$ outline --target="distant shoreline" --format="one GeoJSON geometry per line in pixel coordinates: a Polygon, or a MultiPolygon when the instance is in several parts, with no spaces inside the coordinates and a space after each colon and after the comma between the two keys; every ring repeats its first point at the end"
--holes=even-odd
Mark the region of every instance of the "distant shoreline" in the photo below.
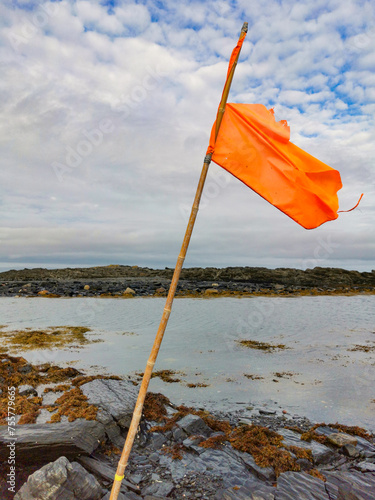
{"type": "MultiPolygon", "coordinates": [[[[289,268],[270,269],[255,267],[239,267],[213,268],[186,268],[182,270],[176,296],[185,297],[261,296],[330,295],[375,294],[375,271],[369,272],[348,271],[343,269],[315,267],[314,269],[301,270],[289,268]]],[[[136,296],[166,296],[173,273],[172,268],[158,269],[134,266],[111,265],[107,266],[84,268],[46,269],[42,268],[6,271],[0,274],[0,297],[9,296],[76,297],[105,297],[130,298],[136,296]]]]}

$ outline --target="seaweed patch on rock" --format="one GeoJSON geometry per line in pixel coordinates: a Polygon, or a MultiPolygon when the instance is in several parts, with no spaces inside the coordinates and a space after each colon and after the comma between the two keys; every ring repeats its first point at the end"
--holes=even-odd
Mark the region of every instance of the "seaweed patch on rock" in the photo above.
{"type": "Polygon", "coordinates": [[[41,409],[48,409],[51,413],[56,412],[52,415],[51,422],[61,421],[61,417],[66,416],[70,422],[78,418],[84,418],[88,420],[95,420],[97,408],[88,404],[86,398],[81,391],[80,385],[95,379],[111,379],[122,380],[117,376],[86,376],[73,367],[62,368],[48,363],[40,365],[31,365],[26,359],[5,354],[0,354],[0,425],[7,425],[8,409],[8,387],[15,387],[15,415],[19,417],[16,424],[28,424],[35,423],[41,409]],[[53,405],[43,405],[42,397],[35,397],[36,391],[30,391],[31,396],[20,394],[19,388],[23,385],[27,385],[34,389],[41,386],[44,394],[51,392],[64,392],[53,405]]]}
{"type": "Polygon", "coordinates": [[[55,404],[47,407],[46,409],[51,412],[55,412],[51,417],[50,423],[61,421],[62,416],[68,417],[68,421],[71,422],[79,418],[83,418],[87,420],[95,420],[98,409],[97,407],[88,403],[87,398],[78,387],[76,387],[66,392],[56,400],[55,404]]]}
{"type": "Polygon", "coordinates": [[[88,339],[84,334],[92,330],[86,327],[63,326],[59,327],[50,327],[43,329],[36,329],[28,328],[23,330],[7,331],[0,331],[0,337],[9,350],[24,350],[47,349],[67,347],[79,347],[96,341],[88,339]]]}

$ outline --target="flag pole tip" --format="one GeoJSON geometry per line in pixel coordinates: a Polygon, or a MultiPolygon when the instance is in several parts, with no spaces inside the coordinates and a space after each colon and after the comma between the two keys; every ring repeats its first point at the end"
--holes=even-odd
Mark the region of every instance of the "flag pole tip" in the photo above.
{"type": "Polygon", "coordinates": [[[244,22],[242,27],[241,32],[243,32],[247,33],[248,31],[248,22],[244,22]]]}

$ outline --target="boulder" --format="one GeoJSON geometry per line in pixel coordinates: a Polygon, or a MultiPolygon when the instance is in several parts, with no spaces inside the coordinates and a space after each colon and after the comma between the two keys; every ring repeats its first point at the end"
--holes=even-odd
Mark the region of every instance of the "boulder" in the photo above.
{"type": "MultiPolygon", "coordinates": [[[[62,455],[71,459],[80,454],[91,454],[98,446],[101,440],[105,438],[104,426],[98,422],[94,421],[88,421],[79,419],[73,422],[46,424],[27,424],[17,426],[15,433],[17,453],[17,462],[25,464],[34,464],[36,459],[42,463],[52,462],[62,455]]],[[[7,427],[3,426],[0,429],[0,461],[8,460],[9,452],[7,445],[10,441],[7,427]]]]}
{"type": "Polygon", "coordinates": [[[342,447],[342,446],[350,444],[354,446],[356,446],[357,442],[356,438],[350,435],[343,433],[338,432],[340,433],[333,433],[329,435],[328,436],[328,441],[332,444],[338,447],[342,447]]]}
{"type": "Polygon", "coordinates": [[[53,462],[49,463],[32,474],[14,497],[14,500],[57,500],[101,500],[103,493],[102,487],[93,475],[89,474],[81,465],[75,462],[71,463],[63,456],[53,462]]]}

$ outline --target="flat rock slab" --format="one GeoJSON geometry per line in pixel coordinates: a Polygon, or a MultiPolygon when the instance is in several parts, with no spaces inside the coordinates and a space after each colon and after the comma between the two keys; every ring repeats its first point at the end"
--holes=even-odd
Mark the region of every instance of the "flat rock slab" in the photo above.
{"type": "MultiPolygon", "coordinates": [[[[220,450],[208,449],[204,451],[201,455],[192,454],[188,453],[184,454],[181,460],[174,460],[168,455],[160,455],[160,465],[168,467],[172,475],[172,479],[177,483],[186,475],[187,471],[190,473],[203,473],[218,478],[222,478],[224,489],[243,486],[254,492],[265,486],[263,482],[250,473],[243,461],[236,456],[231,449],[224,448],[220,450]]],[[[272,486],[269,491],[273,491],[272,486]]]]}
{"type": "Polygon", "coordinates": [[[90,474],[79,464],[75,462],[71,463],[66,457],[61,457],[55,461],[46,465],[32,474],[14,497],[14,500],[57,500],[99,500],[102,498],[103,490],[96,478],[90,474]]]}
{"type": "Polygon", "coordinates": [[[330,496],[330,500],[374,500],[375,496],[375,473],[367,472],[361,472],[353,470],[349,472],[344,471],[324,472],[324,474],[327,479],[326,483],[326,488],[330,496]]]}
{"type": "Polygon", "coordinates": [[[295,472],[285,472],[279,477],[275,494],[275,500],[331,500],[325,488],[325,483],[321,480],[305,473],[295,472]]]}
{"type": "Polygon", "coordinates": [[[151,484],[142,490],[142,496],[150,495],[160,497],[167,497],[175,488],[175,487],[174,483],[167,481],[161,482],[163,481],[158,481],[160,482],[155,482],[151,484]]]}
{"type": "MultiPolygon", "coordinates": [[[[113,482],[116,472],[116,468],[110,465],[103,462],[87,456],[82,456],[84,457],[79,457],[78,461],[84,466],[84,468],[108,481],[113,482]]],[[[131,483],[123,478],[122,485],[126,486],[129,489],[137,493],[141,492],[137,485],[131,483]]]]}
{"type": "Polygon", "coordinates": [[[128,428],[130,424],[138,393],[137,389],[130,381],[124,380],[97,379],[80,386],[80,389],[87,398],[89,403],[98,407],[102,412],[101,417],[108,419],[101,422],[105,424],[110,424],[111,418],[118,423],[121,427],[128,428]]]}
{"type": "Polygon", "coordinates": [[[280,429],[276,432],[284,437],[283,445],[292,446],[297,446],[306,449],[311,450],[313,458],[315,464],[324,464],[329,462],[333,457],[334,453],[331,449],[324,445],[315,441],[308,442],[300,439],[300,434],[290,430],[286,429],[280,429]]]}
{"type": "MultiPolygon", "coordinates": [[[[40,463],[45,463],[53,461],[62,456],[72,459],[79,454],[91,454],[98,446],[101,440],[105,438],[104,426],[98,422],[94,421],[81,420],[65,423],[41,424],[32,424],[18,425],[15,431],[17,459],[20,463],[29,464],[35,463],[36,458],[40,463]]],[[[7,426],[1,426],[0,431],[0,461],[8,460],[9,454],[9,450],[7,446],[11,441],[9,437],[7,426]]]]}

